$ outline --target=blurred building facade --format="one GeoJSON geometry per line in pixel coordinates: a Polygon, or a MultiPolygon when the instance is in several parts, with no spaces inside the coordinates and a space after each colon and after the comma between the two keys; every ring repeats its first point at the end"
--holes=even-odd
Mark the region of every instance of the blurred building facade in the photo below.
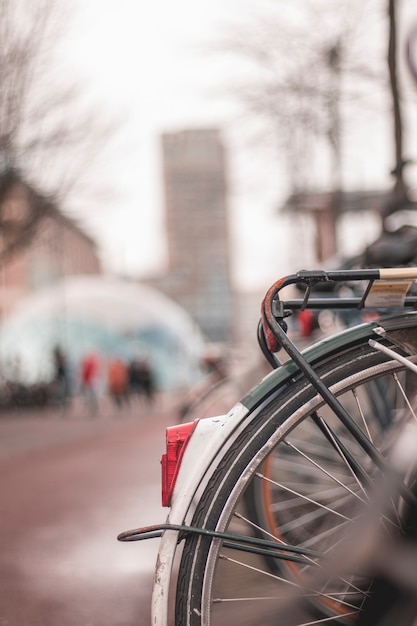
{"type": "Polygon", "coordinates": [[[231,283],[229,230],[227,200],[228,195],[226,154],[219,130],[215,129],[196,129],[164,134],[162,138],[163,172],[168,250],[168,271],[162,279],[152,282],[187,311],[198,324],[208,339],[213,342],[231,342],[232,336],[233,291],[231,283]]]}
{"type": "Polygon", "coordinates": [[[14,246],[8,246],[8,231],[5,227],[2,232],[1,251],[8,250],[0,259],[0,320],[6,317],[16,304],[30,293],[55,282],[65,276],[92,274],[99,274],[101,270],[97,247],[93,239],[87,235],[77,223],[63,214],[51,201],[38,193],[16,175],[1,200],[1,208],[2,222],[10,227],[10,232],[19,232],[19,238],[14,246]]]}

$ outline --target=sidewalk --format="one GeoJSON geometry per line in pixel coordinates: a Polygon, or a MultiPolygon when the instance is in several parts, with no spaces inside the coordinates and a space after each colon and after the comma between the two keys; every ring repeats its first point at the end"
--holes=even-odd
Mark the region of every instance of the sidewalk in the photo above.
{"type": "Polygon", "coordinates": [[[161,438],[163,438],[166,424],[174,423],[175,419],[169,417],[173,413],[170,395],[159,398],[155,401],[155,406],[149,408],[146,403],[134,402],[127,406],[120,408],[114,406],[108,398],[101,398],[98,412],[94,415],[89,414],[87,407],[81,398],[75,398],[68,410],[64,410],[60,407],[52,407],[14,410],[6,412],[0,412],[0,460],[56,445],[91,437],[112,429],[118,429],[124,424],[140,420],[145,424],[151,419],[154,427],[156,421],[161,423],[161,438]]]}

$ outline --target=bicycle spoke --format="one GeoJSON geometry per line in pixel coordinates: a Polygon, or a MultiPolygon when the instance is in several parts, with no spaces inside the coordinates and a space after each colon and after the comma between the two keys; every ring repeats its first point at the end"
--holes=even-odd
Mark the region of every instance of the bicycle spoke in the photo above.
{"type": "MultiPolygon", "coordinates": [[[[318,624],[322,624],[334,621],[334,617],[323,617],[312,621],[304,622],[301,624],[297,624],[297,626],[313,626],[318,624]]],[[[343,619],[356,616],[357,615],[357,611],[353,611],[355,612],[341,613],[338,617],[339,619],[343,619]]]]}
{"type": "MultiPolygon", "coordinates": [[[[346,527],[349,520],[336,524],[336,525],[323,531],[318,533],[314,533],[309,539],[300,543],[300,547],[307,549],[312,549],[312,546],[323,543],[323,540],[328,540],[329,536],[333,534],[338,533],[342,534],[341,532],[345,526],[346,527]]],[[[338,541],[332,545],[332,547],[337,545],[338,541]]]]}
{"type": "Polygon", "coordinates": [[[364,412],[362,408],[361,402],[357,392],[357,388],[353,388],[352,391],[353,396],[360,416],[365,428],[368,437],[371,442],[374,443],[364,412]]]}
{"type": "Polygon", "coordinates": [[[413,407],[412,406],[404,389],[399,379],[397,374],[395,372],[394,377],[401,394],[405,401],[410,412],[410,413],[417,422],[417,417],[413,407]]]}
{"type": "MultiPolygon", "coordinates": [[[[361,502],[366,503],[358,494],[354,492],[344,483],[340,480],[338,480],[334,474],[332,474],[323,467],[313,460],[310,456],[303,452],[298,448],[295,447],[292,443],[285,439],[285,443],[299,454],[318,469],[324,474],[330,478],[338,484],[356,498],[358,498],[361,502]]],[[[357,479],[356,476],[352,473],[354,477],[356,482],[363,491],[363,487],[357,479]]],[[[349,465],[346,461],[346,465],[349,469],[349,465]]],[[[342,457],[343,455],[342,451],[341,453],[342,457]]]]}
{"type": "MultiPolygon", "coordinates": [[[[341,487],[326,488],[328,489],[317,490],[317,487],[312,493],[308,492],[308,496],[313,499],[322,502],[326,501],[335,504],[343,504],[346,502],[350,501],[350,495],[345,492],[341,487]]],[[[271,510],[276,513],[300,506],[300,503],[294,498],[290,499],[284,500],[280,500],[271,505],[271,510]]],[[[291,488],[296,489],[297,485],[291,483],[291,488]]],[[[304,487],[304,485],[299,484],[298,488],[304,487]]],[[[314,488],[313,484],[310,488],[314,488]]]]}
{"type": "MultiPolygon", "coordinates": [[[[311,475],[311,468],[307,466],[307,464],[300,462],[300,459],[296,458],[296,455],[291,455],[287,449],[287,453],[281,452],[279,458],[276,462],[277,471],[286,470],[299,477],[303,481],[305,480],[306,476],[311,475]]],[[[331,475],[335,481],[341,483],[339,484],[344,485],[343,480],[346,480],[347,474],[344,474],[336,472],[332,472],[331,475]]],[[[329,465],[334,465],[336,470],[344,469],[340,465],[338,465],[333,462],[329,465]]]]}
{"type": "MultiPolygon", "coordinates": [[[[333,601],[335,600],[342,605],[351,608],[356,608],[354,605],[339,598],[340,592],[336,593],[328,593],[313,589],[306,588],[301,582],[297,582],[288,578],[284,578],[278,575],[233,558],[222,553],[218,556],[221,560],[226,561],[244,569],[254,572],[268,578],[284,584],[286,586],[298,589],[302,594],[303,596],[305,592],[307,597],[314,597],[325,598],[333,601]]],[[[358,595],[355,591],[352,595],[358,595]]]]}
{"type": "Polygon", "coordinates": [[[336,437],[334,432],[329,426],[324,419],[323,419],[316,413],[315,418],[319,421],[322,428],[323,428],[343,462],[345,467],[350,473],[362,491],[366,495],[365,489],[359,477],[365,478],[368,485],[370,479],[368,475],[360,465],[357,456],[351,453],[348,448],[340,439],[336,437]]]}
{"type": "MultiPolygon", "coordinates": [[[[276,541],[278,545],[288,546],[288,543],[284,541],[280,538],[261,527],[256,524],[251,520],[239,513],[235,513],[233,516],[244,522],[250,527],[254,529],[262,532],[262,534],[276,541]]],[[[363,590],[358,587],[351,582],[353,581],[348,581],[344,578],[340,576],[338,579],[339,580],[357,593],[363,593],[363,590]]],[[[309,561],[311,566],[324,567],[321,563],[313,559],[307,554],[303,555],[307,561],[309,561]]],[[[305,572],[308,566],[304,566],[300,571],[305,572]]]]}
{"type": "Polygon", "coordinates": [[[343,514],[319,502],[314,500],[303,494],[292,489],[288,486],[273,480],[261,474],[257,473],[256,475],[264,480],[273,484],[281,489],[294,495],[309,503],[314,505],[346,520],[352,521],[352,518],[347,517],[343,514]]]}

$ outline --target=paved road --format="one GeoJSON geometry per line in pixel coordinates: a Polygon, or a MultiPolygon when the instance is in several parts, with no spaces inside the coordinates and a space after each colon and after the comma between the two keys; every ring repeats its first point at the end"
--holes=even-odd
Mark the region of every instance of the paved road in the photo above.
{"type": "Polygon", "coordinates": [[[55,410],[46,415],[40,414],[0,416],[0,626],[149,626],[151,585],[158,541],[124,544],[117,542],[116,537],[121,530],[165,520],[166,511],[160,506],[160,457],[164,444],[164,429],[174,421],[168,409],[160,406],[151,414],[142,409],[118,414],[108,407],[101,416],[91,417],[80,409],[64,416],[55,410]]]}

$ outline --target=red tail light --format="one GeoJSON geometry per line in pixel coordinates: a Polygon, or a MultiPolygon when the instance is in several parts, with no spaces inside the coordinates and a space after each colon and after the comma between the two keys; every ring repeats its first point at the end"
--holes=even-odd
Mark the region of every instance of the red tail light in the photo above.
{"type": "Polygon", "coordinates": [[[166,454],[162,455],[161,461],[162,467],[162,507],[170,507],[172,495],[177,477],[183,454],[193,432],[197,425],[198,419],[197,421],[166,428],[166,454]]]}

